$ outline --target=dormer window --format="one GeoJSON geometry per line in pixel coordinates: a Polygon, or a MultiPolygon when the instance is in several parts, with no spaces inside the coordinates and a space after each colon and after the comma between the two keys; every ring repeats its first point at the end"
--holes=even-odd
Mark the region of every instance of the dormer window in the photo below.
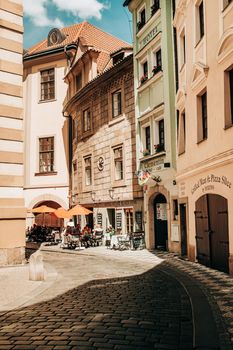
{"type": "Polygon", "coordinates": [[[56,45],[62,42],[63,42],[66,37],[58,28],[54,28],[49,32],[48,36],[47,41],[48,46],[56,45]]]}
{"type": "Polygon", "coordinates": [[[124,52],[120,52],[122,53],[118,53],[117,55],[113,56],[113,65],[114,65],[124,58],[124,52]]]}

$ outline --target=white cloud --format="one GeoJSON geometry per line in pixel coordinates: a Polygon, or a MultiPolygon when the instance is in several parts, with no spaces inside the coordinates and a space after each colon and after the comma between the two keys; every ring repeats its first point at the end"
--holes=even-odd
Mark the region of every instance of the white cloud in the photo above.
{"type": "Polygon", "coordinates": [[[64,26],[63,22],[58,18],[53,19],[48,17],[48,15],[46,7],[48,0],[37,0],[33,2],[30,0],[23,0],[24,10],[25,15],[31,18],[32,22],[37,26],[41,27],[48,26],[60,27],[64,26]]]}
{"type": "Polygon", "coordinates": [[[28,0],[23,0],[24,8],[24,12],[26,16],[30,17],[32,21],[35,25],[40,27],[49,26],[60,27],[64,26],[63,21],[57,17],[55,19],[49,17],[46,6],[53,3],[59,11],[63,11],[78,17],[82,19],[87,19],[93,17],[101,20],[101,12],[108,6],[102,3],[98,0],[38,0],[34,1],[28,0]]]}
{"type": "Polygon", "coordinates": [[[108,7],[106,6],[108,5],[104,4],[97,0],[52,0],[52,1],[56,6],[59,10],[66,11],[71,13],[76,16],[81,17],[79,18],[85,19],[93,17],[99,19],[101,19],[101,11],[108,7]]]}

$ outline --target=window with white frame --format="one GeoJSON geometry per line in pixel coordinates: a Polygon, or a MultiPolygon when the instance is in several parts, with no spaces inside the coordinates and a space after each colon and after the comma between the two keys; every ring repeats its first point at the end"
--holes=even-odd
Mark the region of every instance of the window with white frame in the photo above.
{"type": "Polygon", "coordinates": [[[53,172],[54,170],[54,137],[42,137],[44,138],[39,138],[39,172],[42,173],[53,172]]]}
{"type": "Polygon", "coordinates": [[[146,124],[148,125],[143,125],[141,129],[142,135],[142,141],[143,151],[142,149],[143,156],[146,156],[150,154],[151,152],[151,130],[150,125],[146,124]]]}
{"type": "Polygon", "coordinates": [[[55,75],[54,68],[49,69],[45,70],[44,70],[40,72],[41,78],[41,98],[40,96],[41,101],[43,101],[50,100],[55,98],[55,75]]]}
{"type": "Polygon", "coordinates": [[[119,90],[113,93],[112,94],[112,118],[114,118],[122,114],[122,97],[121,90],[119,90]]]}
{"type": "Polygon", "coordinates": [[[157,74],[158,72],[162,70],[162,54],[161,49],[159,49],[154,52],[154,65],[152,71],[153,75],[157,74]]]}
{"type": "Polygon", "coordinates": [[[153,16],[160,8],[160,0],[154,0],[152,1],[151,12],[151,16],[153,16]]]}
{"type": "Polygon", "coordinates": [[[86,156],[88,157],[84,157],[84,164],[85,180],[85,185],[88,186],[92,185],[92,169],[91,156],[86,156]]]}
{"type": "Polygon", "coordinates": [[[202,0],[199,3],[198,1],[195,7],[196,27],[196,43],[197,43],[201,40],[205,33],[204,30],[205,32],[204,26],[205,28],[204,19],[204,1],[202,0]]]}
{"type": "Polygon", "coordinates": [[[138,31],[145,25],[146,21],[146,8],[144,7],[140,9],[138,13],[137,31],[138,31]]]}
{"type": "Polygon", "coordinates": [[[186,44],[185,39],[186,41],[185,36],[185,30],[183,29],[180,35],[180,68],[185,64],[186,60],[186,44]]]}
{"type": "Polygon", "coordinates": [[[114,161],[114,180],[117,181],[122,180],[124,179],[123,162],[123,148],[124,147],[120,146],[113,149],[114,161]]]}
{"type": "Polygon", "coordinates": [[[184,153],[185,152],[186,144],[186,119],[185,110],[178,114],[180,115],[178,116],[179,120],[178,125],[179,129],[178,134],[178,155],[180,155],[184,153]]]}
{"type": "Polygon", "coordinates": [[[162,118],[160,119],[155,121],[154,126],[155,124],[155,129],[154,142],[155,140],[154,149],[155,153],[163,152],[165,149],[165,136],[164,119],[162,118]]]}
{"type": "Polygon", "coordinates": [[[148,61],[146,60],[142,62],[141,65],[140,71],[141,71],[140,83],[142,84],[143,83],[148,79],[148,61]]]}

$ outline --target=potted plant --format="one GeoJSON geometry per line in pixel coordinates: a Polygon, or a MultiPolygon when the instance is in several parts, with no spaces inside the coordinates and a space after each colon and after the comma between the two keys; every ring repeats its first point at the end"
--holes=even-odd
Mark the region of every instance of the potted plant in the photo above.
{"type": "Polygon", "coordinates": [[[142,153],[143,153],[143,156],[146,156],[150,154],[150,150],[148,149],[144,149],[142,153]]]}
{"type": "Polygon", "coordinates": [[[154,149],[156,153],[163,152],[164,150],[164,144],[156,144],[155,146],[154,144],[154,149]]]}
{"type": "Polygon", "coordinates": [[[157,74],[158,72],[162,70],[162,67],[160,66],[154,66],[152,70],[153,75],[157,74]]]}
{"type": "Polygon", "coordinates": [[[148,75],[147,74],[143,75],[140,79],[140,83],[142,84],[148,79],[148,75]]]}

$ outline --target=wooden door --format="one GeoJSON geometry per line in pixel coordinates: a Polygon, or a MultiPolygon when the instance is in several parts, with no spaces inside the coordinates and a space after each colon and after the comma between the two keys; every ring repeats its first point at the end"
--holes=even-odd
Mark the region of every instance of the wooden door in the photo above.
{"type": "Polygon", "coordinates": [[[229,270],[228,258],[229,256],[229,248],[228,225],[228,215],[227,200],[223,197],[219,195],[210,194],[208,195],[210,226],[210,245],[211,253],[212,257],[211,262],[212,267],[221,271],[228,272],[229,270]]]}
{"type": "Polygon", "coordinates": [[[158,194],[155,199],[154,202],[154,209],[155,239],[155,248],[166,250],[167,248],[168,233],[167,214],[167,203],[166,198],[162,194],[158,194]]]}
{"type": "Polygon", "coordinates": [[[197,255],[197,259],[200,263],[217,269],[228,273],[229,269],[228,256],[229,258],[229,244],[228,221],[228,214],[227,201],[223,196],[212,194],[207,194],[199,198],[196,204],[195,216],[196,222],[196,235],[197,255]]]}
{"type": "Polygon", "coordinates": [[[196,229],[196,236],[197,258],[198,262],[204,265],[209,266],[211,265],[211,254],[209,240],[209,227],[208,208],[207,195],[204,195],[197,200],[196,205],[195,215],[196,229]]]}
{"type": "Polygon", "coordinates": [[[181,239],[181,255],[183,256],[187,256],[187,228],[186,211],[186,204],[182,203],[180,205],[180,221],[181,239]]]}

